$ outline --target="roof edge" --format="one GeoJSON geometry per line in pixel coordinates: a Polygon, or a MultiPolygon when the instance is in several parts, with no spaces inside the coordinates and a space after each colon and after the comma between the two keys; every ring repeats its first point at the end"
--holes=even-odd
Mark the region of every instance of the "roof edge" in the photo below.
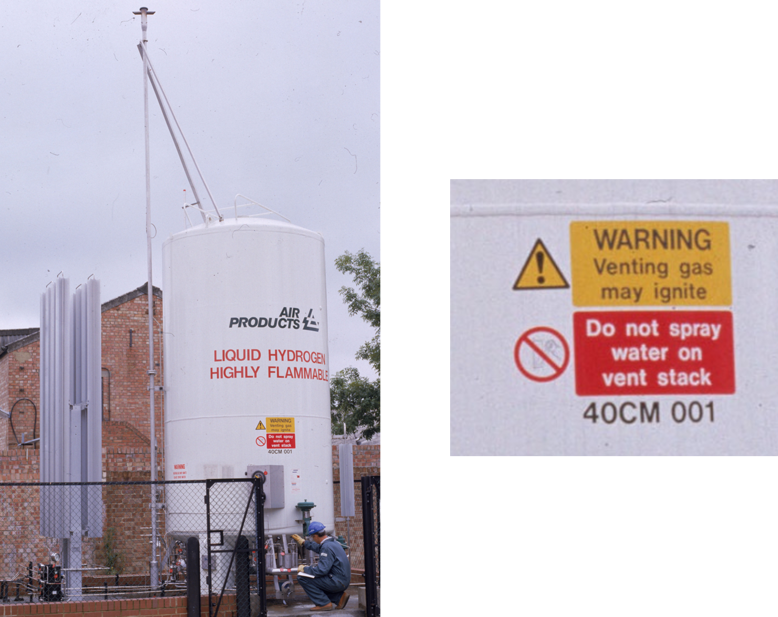
{"type": "MultiPolygon", "coordinates": [[[[23,329],[0,330],[0,333],[12,335],[24,335],[4,348],[0,348],[0,359],[8,353],[12,352],[40,340],[40,328],[27,328],[23,329]]],[[[148,284],[145,283],[134,290],[106,302],[101,305],[101,313],[139,297],[147,295],[148,284]]],[[[156,286],[152,286],[154,296],[162,299],[162,290],[156,286]]]]}
{"type": "MultiPolygon", "coordinates": [[[[101,313],[109,310],[143,295],[147,295],[148,283],[145,283],[134,290],[106,302],[102,304],[101,313]]],[[[156,286],[152,286],[154,296],[162,298],[162,290],[156,286]]]]}

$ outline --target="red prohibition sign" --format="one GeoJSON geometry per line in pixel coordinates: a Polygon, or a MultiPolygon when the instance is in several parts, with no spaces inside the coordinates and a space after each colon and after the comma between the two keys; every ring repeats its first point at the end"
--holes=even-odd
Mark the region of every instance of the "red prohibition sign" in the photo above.
{"type": "Polygon", "coordinates": [[[522,334],[516,343],[514,350],[514,357],[517,367],[522,374],[533,381],[546,382],[556,379],[563,374],[570,360],[570,352],[568,343],[560,333],[548,327],[535,327],[522,334]],[[522,351],[527,348],[534,353],[521,355],[522,351]],[[528,362],[528,355],[533,359],[531,366],[527,366],[528,362]],[[541,334],[534,341],[530,336],[541,334]]]}
{"type": "Polygon", "coordinates": [[[260,447],[264,447],[266,442],[266,440],[264,436],[258,436],[256,439],[256,445],[260,447]]]}

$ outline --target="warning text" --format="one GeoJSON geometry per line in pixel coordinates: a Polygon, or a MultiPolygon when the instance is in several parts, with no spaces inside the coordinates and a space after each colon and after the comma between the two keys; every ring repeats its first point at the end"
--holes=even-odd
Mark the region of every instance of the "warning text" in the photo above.
{"type": "Polygon", "coordinates": [[[731,304],[730,255],[728,222],[652,221],[577,221],[570,224],[571,254],[573,285],[573,301],[576,306],[702,306],[731,304]]]}
{"type": "Polygon", "coordinates": [[[732,314],[728,311],[644,311],[634,312],[615,311],[611,312],[574,312],[574,325],[576,380],[577,395],[670,394],[732,394],[735,390],[732,314]]]}

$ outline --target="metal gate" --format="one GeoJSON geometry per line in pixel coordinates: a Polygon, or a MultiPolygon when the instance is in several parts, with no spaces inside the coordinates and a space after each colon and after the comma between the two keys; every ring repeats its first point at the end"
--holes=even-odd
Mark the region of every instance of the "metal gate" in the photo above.
{"type": "Polygon", "coordinates": [[[250,577],[255,575],[260,617],[266,617],[267,613],[265,585],[265,560],[261,541],[263,537],[264,521],[263,507],[265,499],[263,488],[264,476],[260,474],[252,478],[207,480],[205,497],[207,525],[206,554],[202,557],[206,560],[207,580],[209,603],[209,617],[217,617],[226,593],[235,595],[235,614],[239,617],[251,617],[250,589],[250,577]]]}

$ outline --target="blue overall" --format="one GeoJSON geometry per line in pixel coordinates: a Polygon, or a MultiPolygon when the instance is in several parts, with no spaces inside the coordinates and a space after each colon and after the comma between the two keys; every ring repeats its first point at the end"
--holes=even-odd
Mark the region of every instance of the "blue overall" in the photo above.
{"type": "Polygon", "coordinates": [[[310,599],[318,606],[323,606],[329,603],[337,604],[350,583],[351,573],[349,561],[342,546],[333,538],[327,537],[321,545],[311,540],[305,540],[304,547],[310,549],[319,554],[319,560],[316,566],[306,566],[303,571],[316,577],[314,578],[298,576],[298,581],[310,599]]]}

